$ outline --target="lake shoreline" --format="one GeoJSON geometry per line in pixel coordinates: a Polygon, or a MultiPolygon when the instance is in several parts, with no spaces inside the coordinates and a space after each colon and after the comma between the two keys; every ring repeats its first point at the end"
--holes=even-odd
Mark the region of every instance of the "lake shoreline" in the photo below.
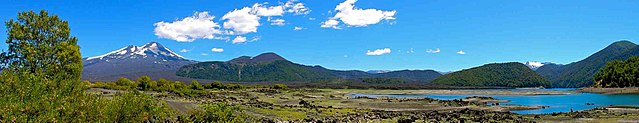
{"type": "Polygon", "coordinates": [[[453,89],[431,89],[409,90],[394,90],[372,89],[319,89],[326,91],[332,91],[344,93],[372,94],[439,94],[462,95],[564,95],[574,93],[574,91],[558,90],[551,90],[529,89],[523,89],[516,91],[505,89],[488,89],[490,90],[482,89],[459,89],[461,90],[453,89]]]}
{"type": "Polygon", "coordinates": [[[587,93],[608,94],[639,94],[639,87],[635,87],[617,88],[598,88],[590,87],[587,87],[576,90],[576,92],[587,93]]]}

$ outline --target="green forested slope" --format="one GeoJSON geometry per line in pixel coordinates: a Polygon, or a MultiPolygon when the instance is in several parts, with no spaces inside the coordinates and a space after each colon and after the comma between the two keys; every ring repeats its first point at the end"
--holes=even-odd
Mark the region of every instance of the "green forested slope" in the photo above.
{"type": "Polygon", "coordinates": [[[548,87],[551,85],[547,80],[530,69],[523,64],[514,62],[508,63],[497,63],[489,64],[460,71],[444,75],[432,81],[433,83],[438,84],[456,86],[480,86],[503,87],[536,87],[541,86],[548,87]]]}

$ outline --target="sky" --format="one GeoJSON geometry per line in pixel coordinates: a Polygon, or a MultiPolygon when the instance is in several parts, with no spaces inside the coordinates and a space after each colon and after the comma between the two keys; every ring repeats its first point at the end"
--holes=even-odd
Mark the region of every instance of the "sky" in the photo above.
{"type": "MultiPolygon", "coordinates": [[[[94,1],[76,0],[54,1],[37,0],[28,2],[18,1],[4,1],[0,5],[0,20],[5,21],[17,17],[18,11],[45,10],[69,22],[72,36],[78,37],[83,57],[98,56],[129,45],[140,46],[149,42],[158,42],[187,58],[200,61],[224,61],[241,56],[253,56],[266,52],[274,52],[293,62],[308,65],[320,65],[330,69],[349,70],[376,70],[431,69],[441,71],[454,71],[491,63],[537,61],[566,64],[580,60],[618,40],[638,41],[639,34],[639,1],[627,0],[604,1],[582,0],[522,0],[518,1],[506,0],[299,0],[212,0],[139,1],[135,0],[94,1]]],[[[0,29],[0,39],[6,40],[6,27],[0,29]]],[[[8,46],[0,42],[0,51],[8,46]]]]}

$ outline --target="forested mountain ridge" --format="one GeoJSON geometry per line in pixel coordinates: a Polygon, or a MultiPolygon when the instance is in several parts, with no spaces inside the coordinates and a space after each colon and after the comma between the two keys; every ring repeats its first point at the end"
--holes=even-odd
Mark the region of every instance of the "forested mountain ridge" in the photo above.
{"type": "Polygon", "coordinates": [[[199,79],[244,82],[284,81],[310,81],[334,79],[352,79],[375,78],[396,78],[408,81],[421,82],[428,82],[441,75],[440,73],[430,70],[413,70],[393,71],[384,73],[374,74],[356,70],[351,70],[345,71],[328,69],[320,66],[307,66],[291,62],[274,53],[264,53],[254,57],[243,56],[224,62],[217,61],[205,62],[183,66],[176,72],[177,76],[199,79]]]}
{"type": "Polygon", "coordinates": [[[523,64],[515,62],[511,62],[509,63],[496,63],[488,64],[477,67],[472,68],[459,71],[444,75],[432,81],[432,83],[437,84],[455,86],[496,87],[537,87],[541,86],[545,87],[549,87],[550,83],[546,79],[539,75],[523,64]]]}
{"type": "Polygon", "coordinates": [[[639,47],[635,44],[629,41],[624,40],[615,42],[605,48],[582,60],[562,66],[558,65],[552,66],[545,65],[539,68],[536,72],[543,76],[553,83],[553,87],[582,87],[591,86],[593,83],[593,75],[608,62],[614,60],[624,60],[630,58],[628,57],[639,55],[639,47]]]}

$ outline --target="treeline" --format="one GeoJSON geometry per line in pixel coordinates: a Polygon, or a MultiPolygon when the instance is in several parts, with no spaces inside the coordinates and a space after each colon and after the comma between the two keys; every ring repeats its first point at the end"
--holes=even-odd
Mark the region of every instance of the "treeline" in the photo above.
{"type": "Polygon", "coordinates": [[[323,71],[316,70],[311,67],[297,64],[283,60],[277,60],[277,61],[249,63],[242,63],[240,64],[224,62],[202,62],[184,66],[177,71],[175,75],[179,76],[200,79],[209,79],[226,81],[245,82],[283,81],[301,81],[320,80],[334,78],[331,74],[323,71]]]}
{"type": "Polygon", "coordinates": [[[596,87],[639,87],[639,56],[633,56],[623,61],[619,60],[614,60],[609,62],[596,73],[593,78],[595,80],[593,86],[596,87]]]}
{"type": "Polygon", "coordinates": [[[187,85],[186,83],[179,81],[173,81],[161,78],[157,80],[152,80],[152,78],[148,76],[142,76],[134,80],[131,80],[127,78],[121,77],[117,81],[113,82],[98,82],[92,83],[88,81],[83,81],[91,88],[100,88],[118,90],[136,90],[145,91],[168,92],[173,93],[182,96],[194,96],[200,94],[204,94],[207,92],[206,89],[216,89],[237,90],[251,88],[261,88],[284,89],[288,89],[287,85],[282,84],[255,86],[247,86],[239,84],[225,84],[218,81],[206,84],[201,84],[196,80],[192,80],[190,84],[187,85]]]}
{"type": "Polygon", "coordinates": [[[406,80],[399,78],[361,78],[362,82],[366,83],[375,84],[402,84],[406,83],[406,80]]]}

